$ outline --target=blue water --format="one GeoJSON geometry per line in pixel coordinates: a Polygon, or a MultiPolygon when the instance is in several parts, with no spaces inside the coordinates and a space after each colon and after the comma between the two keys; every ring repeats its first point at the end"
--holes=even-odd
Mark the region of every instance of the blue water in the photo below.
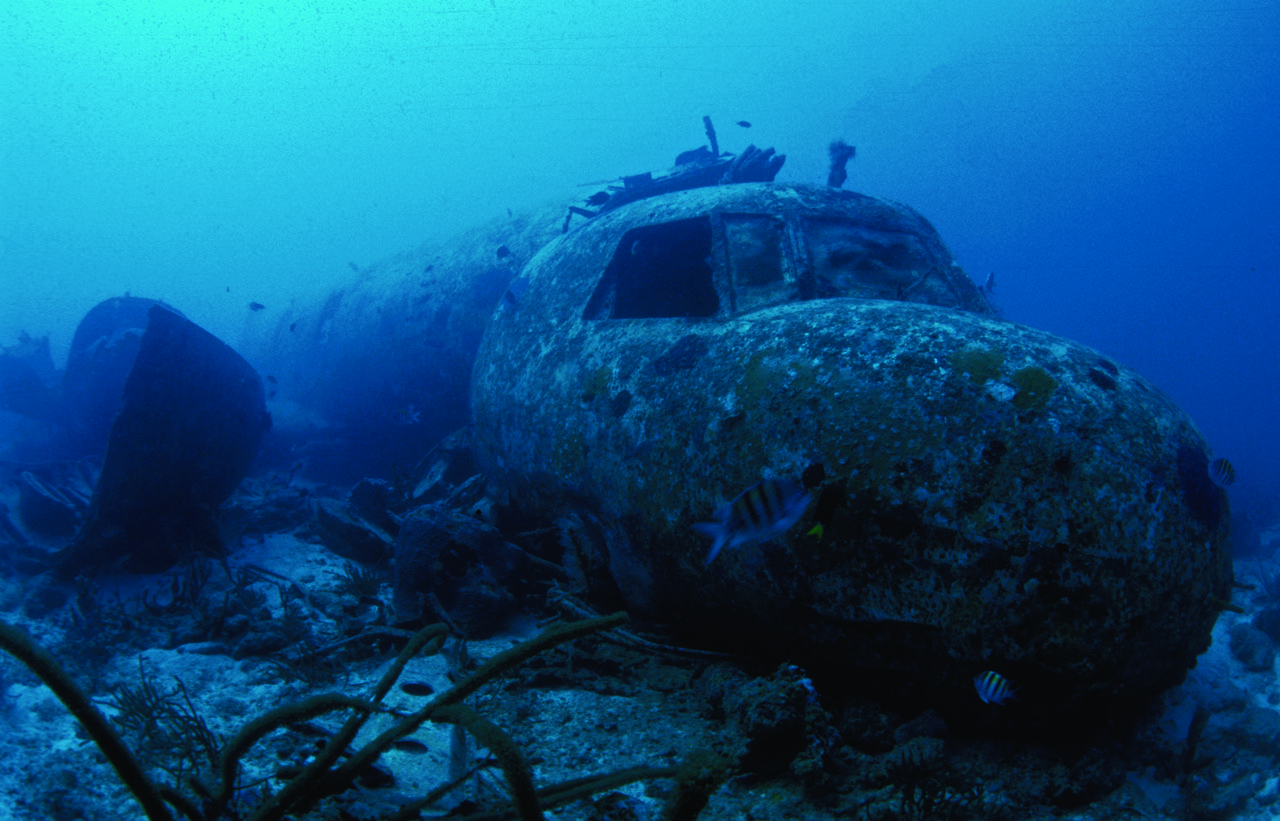
{"type": "Polygon", "coordinates": [[[907,202],[931,219],[975,280],[994,272],[1005,317],[1082,341],[1139,370],[1192,414],[1213,446],[1238,467],[1235,509],[1257,523],[1280,518],[1280,283],[1280,4],[1267,2],[882,3],[615,2],[514,3],[509,0],[333,3],[57,3],[11,0],[0,13],[0,344],[11,344],[21,330],[52,337],[55,358],[63,357],[78,318],[99,300],[126,292],[166,300],[233,345],[255,319],[247,302],[276,306],[349,277],[349,261],[362,265],[522,206],[591,191],[575,185],[668,166],[676,152],[703,143],[701,115],[715,118],[725,150],[768,144],[789,155],[780,180],[825,180],[827,143],[840,136],[859,147],[846,187],[907,202]]]}

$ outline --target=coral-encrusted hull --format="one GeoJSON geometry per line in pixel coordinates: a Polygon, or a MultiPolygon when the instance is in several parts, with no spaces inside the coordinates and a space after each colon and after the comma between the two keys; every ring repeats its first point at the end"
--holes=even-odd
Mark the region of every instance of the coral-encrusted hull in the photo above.
{"type": "MultiPolygon", "coordinates": [[[[476,443],[488,473],[522,508],[583,517],[579,550],[596,534],[596,560],[632,607],[680,624],[717,645],[792,661],[869,691],[947,708],[954,721],[978,715],[973,676],[990,668],[1009,678],[1020,694],[1010,720],[1026,728],[1106,715],[1110,707],[1178,681],[1208,645],[1210,630],[1230,591],[1226,498],[1208,477],[1207,446],[1188,417],[1141,377],[1088,348],[1018,324],[946,308],[884,300],[831,299],[788,304],[721,321],[643,320],[596,322],[549,311],[499,312],[482,347],[472,386],[476,443]],[[709,542],[692,527],[765,474],[806,479],[819,500],[782,540],[744,548],[703,564],[709,542]],[[826,527],[822,539],[806,535],[817,517],[826,527]]],[[[539,260],[525,272],[538,288],[539,260]]]]}

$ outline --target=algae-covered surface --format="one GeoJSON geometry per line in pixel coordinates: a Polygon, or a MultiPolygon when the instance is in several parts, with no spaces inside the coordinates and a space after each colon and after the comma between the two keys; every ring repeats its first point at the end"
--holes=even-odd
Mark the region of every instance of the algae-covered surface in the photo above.
{"type": "Polygon", "coordinates": [[[910,695],[961,716],[972,676],[992,667],[1011,671],[1046,699],[1020,722],[1074,723],[1120,698],[1142,698],[1176,682],[1206,645],[1215,619],[1230,596],[1224,494],[1207,478],[1207,445],[1185,414],[1136,374],[1090,349],[1027,327],[954,310],[899,302],[833,299],[771,308],[726,321],[533,321],[502,323],[490,343],[506,356],[483,355],[475,410],[477,436],[494,479],[522,507],[555,516],[584,508],[600,519],[599,547],[623,598],[639,611],[682,620],[694,632],[731,646],[793,654],[818,672],[884,696],[910,695]],[[692,527],[765,475],[804,480],[816,501],[785,539],[732,551],[705,567],[706,543],[692,527]]]}

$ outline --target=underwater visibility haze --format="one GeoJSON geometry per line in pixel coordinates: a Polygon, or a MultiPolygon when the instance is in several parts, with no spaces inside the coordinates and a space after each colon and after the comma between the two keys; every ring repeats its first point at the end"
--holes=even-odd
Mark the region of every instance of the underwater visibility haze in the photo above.
{"type": "Polygon", "coordinates": [[[520,2],[12,2],[0,8],[0,656],[0,819],[557,817],[562,818],[1272,818],[1279,814],[1280,450],[1280,2],[1056,2],[520,2]]]}

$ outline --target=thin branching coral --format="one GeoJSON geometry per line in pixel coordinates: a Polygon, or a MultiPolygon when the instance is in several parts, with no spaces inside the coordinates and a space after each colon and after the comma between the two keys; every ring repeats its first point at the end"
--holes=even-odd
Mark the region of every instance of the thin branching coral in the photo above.
{"type": "Polygon", "coordinates": [[[75,684],[52,655],[35,644],[23,630],[0,620],[0,648],[22,662],[48,686],[79,722],[139,802],[150,821],[171,821],[172,815],[156,787],[147,776],[133,754],[116,733],[104,716],[75,684]]]}
{"type": "Polygon", "coordinates": [[[111,698],[111,705],[117,711],[113,721],[143,761],[164,770],[178,783],[195,774],[216,764],[222,744],[193,703],[184,683],[175,677],[175,686],[165,690],[143,667],[140,658],[138,686],[123,684],[117,687],[111,698]]]}
{"type": "MultiPolygon", "coordinates": [[[[580,778],[538,789],[526,757],[507,733],[463,702],[480,688],[538,654],[576,639],[616,627],[627,621],[624,612],[597,618],[554,624],[535,637],[494,656],[411,714],[398,714],[390,727],[343,760],[354,738],[372,714],[390,712],[381,704],[411,658],[440,651],[448,634],[444,625],[427,626],[411,638],[366,700],[335,693],[323,694],[274,709],[248,723],[220,749],[216,764],[217,786],[208,786],[188,769],[181,785],[155,785],[131,751],[50,654],[39,647],[20,629],[0,621],[0,648],[19,659],[41,678],[82,724],[141,804],[149,821],[171,821],[170,804],[191,821],[212,821],[230,816],[252,821],[278,821],[286,816],[302,817],[323,797],[345,790],[380,755],[428,721],[462,727],[492,753],[504,775],[511,798],[509,805],[479,808],[467,817],[472,821],[516,817],[528,821],[542,818],[545,810],[638,780],[675,777],[675,768],[634,768],[580,778]],[[242,761],[254,745],[277,729],[339,710],[350,713],[346,721],[308,765],[256,807],[234,807],[242,761]]],[[[676,791],[685,798],[667,814],[673,818],[695,818],[711,789],[728,774],[718,770],[715,777],[699,779],[698,801],[688,801],[687,790],[676,791]]],[[[457,786],[447,784],[403,808],[393,817],[407,820],[457,786]]],[[[176,694],[162,694],[144,681],[139,690],[122,696],[127,702],[172,701],[176,694]]]]}

